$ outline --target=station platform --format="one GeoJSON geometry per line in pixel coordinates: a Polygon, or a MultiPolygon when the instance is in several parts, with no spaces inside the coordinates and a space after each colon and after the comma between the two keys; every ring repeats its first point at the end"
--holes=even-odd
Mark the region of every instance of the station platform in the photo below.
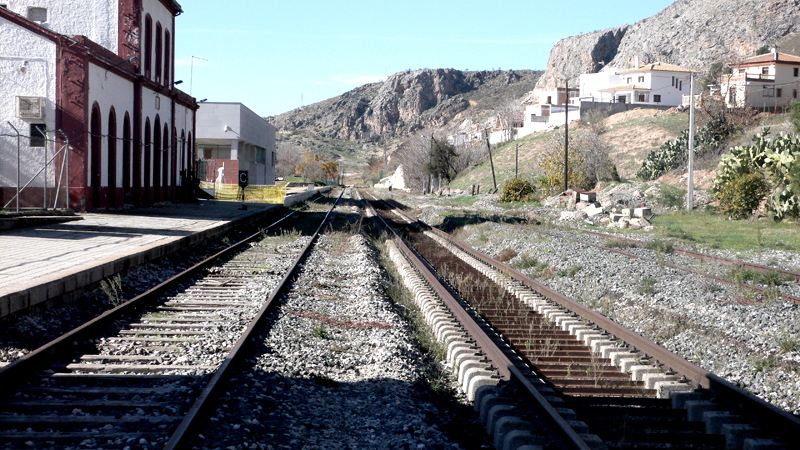
{"type": "Polygon", "coordinates": [[[225,232],[239,221],[253,219],[280,205],[259,203],[247,203],[247,210],[241,210],[242,203],[209,200],[192,203],[171,204],[121,211],[77,214],[79,220],[0,231],[0,319],[48,301],[75,297],[88,288],[92,288],[101,280],[167,254],[180,248],[225,232]]]}

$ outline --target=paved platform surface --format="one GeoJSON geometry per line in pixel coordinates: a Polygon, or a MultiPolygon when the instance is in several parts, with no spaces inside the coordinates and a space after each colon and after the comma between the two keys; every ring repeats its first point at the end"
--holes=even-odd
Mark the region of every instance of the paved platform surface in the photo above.
{"type": "Polygon", "coordinates": [[[0,318],[45,301],[75,292],[82,287],[94,284],[107,277],[229,229],[237,221],[262,214],[279,205],[248,203],[247,210],[241,210],[241,202],[201,201],[194,204],[171,204],[160,207],[139,208],[122,212],[81,213],[82,220],[0,232],[0,318]]]}

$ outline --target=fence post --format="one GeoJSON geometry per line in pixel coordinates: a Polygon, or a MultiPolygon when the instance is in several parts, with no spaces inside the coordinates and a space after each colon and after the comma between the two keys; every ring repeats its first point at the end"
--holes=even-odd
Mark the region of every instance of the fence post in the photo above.
{"type": "Polygon", "coordinates": [[[16,127],[9,121],[6,122],[13,128],[16,133],[17,137],[17,158],[16,181],[16,212],[19,213],[19,189],[20,167],[20,134],[16,127]]]}

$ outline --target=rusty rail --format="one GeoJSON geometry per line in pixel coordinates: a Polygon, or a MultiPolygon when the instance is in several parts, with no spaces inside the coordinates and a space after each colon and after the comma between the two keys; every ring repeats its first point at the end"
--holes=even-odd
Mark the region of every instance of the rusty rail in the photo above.
{"type": "Polygon", "coordinates": [[[370,204],[366,203],[387,230],[391,231],[394,241],[403,254],[425,279],[428,284],[444,302],[480,348],[487,356],[504,379],[514,382],[526,395],[534,408],[548,420],[562,438],[566,440],[572,448],[586,450],[592,449],[530,382],[527,378],[489,338],[470,314],[465,310],[463,306],[442,284],[432,270],[406,242],[394,228],[390,226],[382,216],[375,211],[370,204]]]}

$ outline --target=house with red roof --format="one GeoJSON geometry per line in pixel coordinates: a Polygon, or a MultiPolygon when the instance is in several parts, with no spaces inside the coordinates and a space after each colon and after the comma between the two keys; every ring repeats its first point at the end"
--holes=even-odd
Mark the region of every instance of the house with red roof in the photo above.
{"type": "Polygon", "coordinates": [[[766,110],[772,108],[785,107],[793,100],[798,100],[798,91],[800,91],[800,56],[779,52],[773,48],[771,52],[746,58],[739,62],[730,65],[731,73],[723,76],[720,86],[720,92],[729,107],[750,107],[766,110]]]}

